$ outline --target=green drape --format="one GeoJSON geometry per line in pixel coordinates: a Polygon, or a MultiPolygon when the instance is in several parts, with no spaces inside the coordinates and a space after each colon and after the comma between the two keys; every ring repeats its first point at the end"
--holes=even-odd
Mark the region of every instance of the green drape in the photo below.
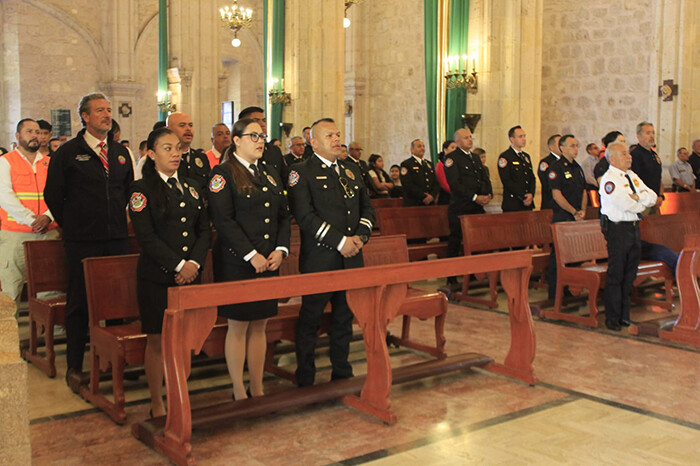
{"type": "MultiPolygon", "coordinates": [[[[469,11],[469,0],[451,0],[450,27],[449,31],[448,56],[460,56],[468,54],[468,33],[469,11]]],[[[447,91],[446,99],[445,122],[446,139],[452,139],[455,131],[463,126],[460,116],[466,112],[467,90],[460,88],[447,91]]]]}
{"type": "Polygon", "coordinates": [[[264,45],[265,55],[264,63],[265,89],[268,131],[270,138],[281,139],[282,104],[270,104],[268,95],[269,89],[269,84],[267,78],[269,76],[273,79],[278,79],[278,86],[281,86],[281,81],[284,76],[285,18],[285,0],[272,0],[272,30],[271,47],[268,47],[268,1],[263,2],[264,45]],[[267,67],[268,63],[268,53],[271,53],[271,67],[269,75],[267,67]]]}
{"type": "Polygon", "coordinates": [[[437,131],[437,116],[436,112],[437,102],[437,81],[438,77],[436,72],[438,65],[438,22],[439,8],[437,0],[424,0],[424,28],[425,44],[424,48],[425,58],[426,104],[427,115],[428,139],[427,147],[430,152],[433,163],[435,163],[439,152],[439,145],[437,131]]]}
{"type": "MultiPolygon", "coordinates": [[[[168,66],[168,47],[167,24],[167,0],[159,0],[158,22],[158,37],[159,41],[158,56],[158,91],[167,92],[168,88],[167,70],[168,66]]],[[[159,120],[165,120],[168,116],[167,112],[159,112],[159,120]]]]}

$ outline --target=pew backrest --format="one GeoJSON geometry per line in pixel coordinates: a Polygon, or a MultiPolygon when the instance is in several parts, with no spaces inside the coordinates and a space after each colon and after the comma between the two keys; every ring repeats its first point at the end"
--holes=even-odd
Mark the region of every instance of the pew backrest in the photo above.
{"type": "Polygon", "coordinates": [[[407,239],[419,239],[445,236],[449,236],[449,225],[447,215],[447,206],[441,205],[433,206],[405,207],[397,207],[383,208],[376,211],[379,222],[380,234],[384,236],[402,234],[406,235],[407,239]]]}
{"type": "Polygon", "coordinates": [[[586,220],[588,221],[568,222],[555,223],[551,225],[558,261],[564,265],[572,263],[604,259],[608,258],[607,251],[607,244],[601,230],[600,223],[598,220],[586,220]]]}
{"type": "Polygon", "coordinates": [[[685,236],[693,234],[700,233],[700,212],[685,212],[665,215],[651,215],[644,217],[640,225],[641,240],[649,242],[659,244],[666,246],[678,253],[683,249],[685,242],[685,236]]]}
{"type": "Polygon", "coordinates": [[[27,292],[29,298],[35,298],[38,293],[50,291],[65,291],[67,288],[67,268],[65,258],[65,254],[62,240],[45,240],[41,241],[28,241],[24,243],[25,258],[27,273],[27,292]]]}
{"type": "Polygon", "coordinates": [[[547,210],[493,214],[464,215],[460,217],[462,227],[464,248],[464,254],[467,255],[478,252],[484,252],[515,247],[538,246],[548,245],[552,243],[552,234],[550,226],[552,218],[552,210],[547,210]]]}
{"type": "Polygon", "coordinates": [[[681,193],[668,192],[664,193],[665,199],[661,205],[659,210],[662,215],[666,215],[683,212],[700,212],[700,192],[679,192],[681,193]]]}

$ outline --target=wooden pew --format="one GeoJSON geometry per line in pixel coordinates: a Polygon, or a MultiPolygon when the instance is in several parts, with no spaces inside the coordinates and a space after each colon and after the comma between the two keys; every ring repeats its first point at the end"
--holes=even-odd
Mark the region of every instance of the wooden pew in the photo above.
{"type": "MultiPolygon", "coordinates": [[[[126,420],[124,386],[124,370],[127,365],[140,365],[144,363],[144,354],[146,343],[146,335],[141,332],[137,296],[137,281],[136,270],[139,254],[88,258],[83,261],[85,274],[90,326],[90,379],[89,386],[81,386],[81,395],[87,400],[107,413],[116,423],[123,424],[126,420]],[[100,374],[111,368],[113,402],[100,393],[100,374]],[[121,325],[103,326],[103,321],[111,319],[123,319],[127,322],[121,325]]],[[[202,281],[209,284],[213,281],[211,250],[202,273],[202,281]]],[[[220,338],[220,331],[213,336],[220,338]]]]}
{"type": "MultiPolygon", "coordinates": [[[[666,246],[678,253],[683,249],[687,236],[700,233],[700,211],[695,212],[686,212],[663,215],[651,215],[644,217],[640,224],[640,234],[643,241],[659,244],[666,246]]],[[[674,194],[687,194],[685,193],[671,193],[674,194]]]]}
{"type": "Polygon", "coordinates": [[[532,365],[535,349],[534,328],[527,301],[527,287],[531,265],[531,251],[516,251],[406,264],[395,264],[365,268],[362,272],[348,276],[346,270],[216,284],[170,288],[163,330],[163,346],[167,399],[167,416],[143,421],[133,426],[132,431],[137,438],[165,455],[176,464],[194,464],[191,439],[193,427],[221,425],[232,426],[232,420],[260,415],[328,400],[338,400],[390,424],[398,421],[389,400],[392,383],[399,383],[474,366],[482,366],[494,372],[521,379],[530,384],[537,383],[532,365]],[[192,409],[187,384],[192,351],[198,352],[216,322],[216,306],[220,305],[334,291],[347,290],[348,302],[363,330],[367,359],[367,375],[284,391],[255,398],[192,409]],[[392,369],[385,339],[387,325],[396,315],[408,283],[435,277],[491,272],[502,268],[501,279],[508,298],[511,329],[510,349],[502,365],[483,355],[472,353],[392,369]]]}
{"type": "MultiPolygon", "coordinates": [[[[376,212],[379,223],[380,232],[381,236],[404,234],[408,240],[424,240],[449,236],[449,225],[447,215],[447,206],[441,205],[431,206],[384,208],[380,209],[376,212]]],[[[410,261],[425,260],[429,254],[435,254],[439,257],[446,257],[447,251],[447,241],[441,241],[436,243],[409,244],[408,248],[410,261]]]]}
{"type": "MultiPolygon", "coordinates": [[[[46,240],[24,242],[25,259],[27,271],[27,282],[29,313],[29,324],[30,330],[28,348],[23,351],[23,357],[46,373],[50,377],[55,377],[56,373],[55,360],[55,352],[54,325],[65,326],[65,313],[67,282],[67,268],[65,260],[65,254],[62,240],[46,240]],[[42,331],[44,335],[44,344],[45,350],[43,356],[39,351],[39,336],[42,331]],[[37,294],[43,292],[59,292],[54,296],[47,298],[38,298],[37,294]]],[[[134,236],[129,236],[129,247],[131,252],[139,252],[139,246],[134,236]]]]}
{"type": "MultiPolygon", "coordinates": [[[[598,262],[607,258],[607,244],[601,231],[599,221],[595,220],[556,223],[551,225],[553,233],[557,264],[557,283],[554,310],[540,310],[540,316],[563,320],[590,326],[596,328],[598,324],[597,316],[599,312],[597,305],[598,290],[604,288],[607,269],[607,263],[598,262]],[[562,303],[565,285],[569,287],[573,294],[577,294],[584,287],[588,290],[589,317],[562,313],[562,303]],[[571,265],[576,263],[584,263],[581,265],[571,265]]],[[[650,277],[663,277],[667,291],[666,304],[672,304],[673,295],[668,291],[672,289],[674,274],[667,265],[661,262],[641,261],[638,270],[637,276],[638,280],[650,277]]]]}
{"type": "Polygon", "coordinates": [[[700,346],[700,287],[698,280],[700,273],[700,233],[687,236],[686,245],[681,252],[677,267],[676,276],[680,298],[680,313],[671,330],[660,330],[660,337],[667,340],[700,346]]]}
{"type": "Polygon", "coordinates": [[[403,206],[403,198],[376,198],[370,200],[371,203],[375,210],[382,208],[395,208],[403,206]]]}
{"type": "MultiPolygon", "coordinates": [[[[464,252],[465,257],[476,253],[491,252],[514,248],[533,248],[533,269],[540,271],[541,277],[545,276],[550,254],[552,239],[550,226],[552,218],[552,210],[542,210],[538,211],[514,212],[496,214],[460,215],[464,252]]],[[[452,294],[456,299],[485,305],[491,308],[497,307],[497,296],[498,272],[493,272],[489,276],[490,299],[477,298],[469,295],[469,275],[465,276],[461,293],[452,294]]]]}
{"type": "Polygon", "coordinates": [[[669,192],[664,193],[665,199],[661,205],[659,211],[663,215],[685,212],[700,212],[700,192],[695,191],[693,192],[683,192],[679,193],[669,192]]]}

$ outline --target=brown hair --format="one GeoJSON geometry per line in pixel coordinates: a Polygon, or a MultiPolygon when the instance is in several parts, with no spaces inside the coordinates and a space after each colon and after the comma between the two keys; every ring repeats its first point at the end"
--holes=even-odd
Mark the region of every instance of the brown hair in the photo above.
{"type": "Polygon", "coordinates": [[[257,123],[253,118],[240,118],[233,126],[231,133],[231,137],[232,143],[224,152],[222,156],[223,164],[230,170],[235,184],[239,193],[243,194],[252,192],[255,188],[252,175],[248,169],[236,159],[233,155],[236,149],[233,137],[240,137],[245,131],[246,127],[253,123],[257,123]]]}

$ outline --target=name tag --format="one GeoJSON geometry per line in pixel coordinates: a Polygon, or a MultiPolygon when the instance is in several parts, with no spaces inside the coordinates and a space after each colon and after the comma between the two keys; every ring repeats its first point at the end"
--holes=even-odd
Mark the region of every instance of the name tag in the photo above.
{"type": "Polygon", "coordinates": [[[316,179],[323,180],[327,179],[327,176],[316,176],[316,179]]]}
{"type": "Polygon", "coordinates": [[[680,174],[681,173],[684,173],[685,171],[685,169],[679,169],[680,174]]]}
{"type": "Polygon", "coordinates": [[[91,159],[91,156],[86,154],[80,154],[75,157],[76,160],[82,162],[87,161],[91,159]]]}
{"type": "Polygon", "coordinates": [[[514,165],[518,165],[521,163],[517,161],[512,161],[514,162],[510,162],[514,165]]]}
{"type": "Polygon", "coordinates": [[[417,167],[416,166],[412,167],[412,168],[417,171],[420,170],[420,167],[417,167]]]}
{"type": "Polygon", "coordinates": [[[567,172],[564,173],[566,179],[570,178],[572,177],[571,173],[567,171],[567,172]]]}

